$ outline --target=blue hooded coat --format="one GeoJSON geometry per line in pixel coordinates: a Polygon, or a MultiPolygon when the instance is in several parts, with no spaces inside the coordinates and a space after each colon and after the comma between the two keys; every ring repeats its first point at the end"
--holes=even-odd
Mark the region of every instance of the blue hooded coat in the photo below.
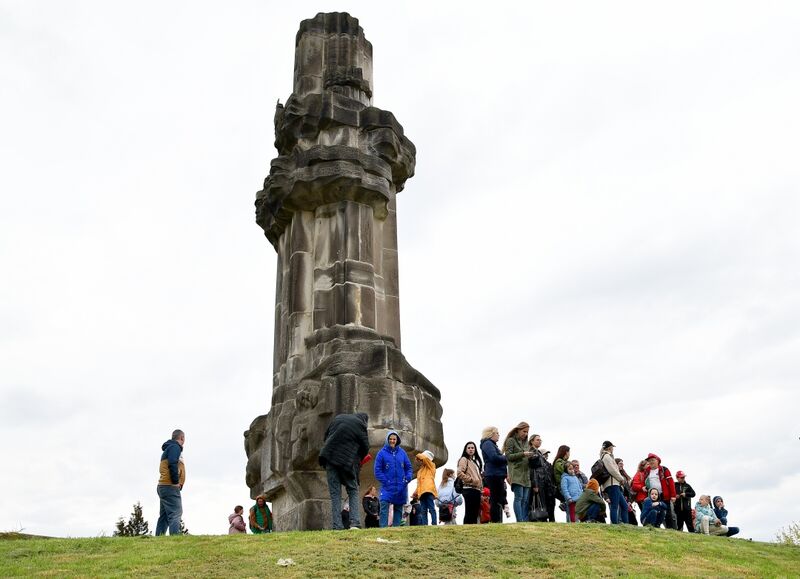
{"type": "Polygon", "coordinates": [[[381,484],[380,495],[380,500],[397,505],[407,503],[408,495],[407,485],[412,480],[413,472],[410,461],[405,451],[400,447],[401,441],[399,435],[396,431],[391,430],[387,434],[384,447],[379,451],[375,460],[374,469],[375,478],[381,484]],[[397,444],[393,449],[388,442],[388,437],[393,434],[398,438],[397,444]]]}

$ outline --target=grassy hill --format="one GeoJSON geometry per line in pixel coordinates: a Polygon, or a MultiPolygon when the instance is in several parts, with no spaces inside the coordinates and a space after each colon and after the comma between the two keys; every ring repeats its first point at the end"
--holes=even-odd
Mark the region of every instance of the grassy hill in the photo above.
{"type": "Polygon", "coordinates": [[[113,577],[294,577],[364,576],[369,577],[427,577],[609,576],[800,577],[800,548],[795,547],[626,526],[545,524],[461,526],[281,533],[265,536],[209,536],[71,539],[20,538],[8,533],[0,541],[0,576],[113,577]],[[295,564],[285,568],[276,564],[280,558],[291,558],[295,564]]]}

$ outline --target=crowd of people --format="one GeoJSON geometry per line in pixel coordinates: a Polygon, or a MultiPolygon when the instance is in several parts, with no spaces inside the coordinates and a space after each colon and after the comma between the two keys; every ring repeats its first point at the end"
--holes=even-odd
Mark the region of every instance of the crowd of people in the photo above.
{"type": "MultiPolygon", "coordinates": [[[[570,456],[570,446],[560,445],[551,463],[549,451],[542,448],[542,436],[530,433],[529,423],[521,422],[510,430],[500,446],[500,430],[492,425],[483,430],[479,444],[469,440],[464,446],[455,469],[445,468],[437,486],[434,452],[427,450],[415,455],[416,473],[396,430],[389,430],[374,462],[374,476],[380,487],[372,486],[359,497],[360,468],[370,460],[366,413],[337,415],[329,424],[318,460],[326,473],[331,499],[332,529],[360,528],[362,524],[366,527],[455,524],[458,506],[464,505],[463,524],[498,523],[511,516],[507,489],[510,484],[515,521],[556,522],[556,503],[568,522],[625,524],[649,526],[730,537],[739,533],[739,528],[728,525],[728,513],[722,496],[698,496],[680,469],[674,476],[654,452],[639,462],[632,478],[625,470],[624,460],[614,455],[615,445],[609,440],[604,441],[588,475],[582,471],[580,462],[570,456]],[[417,486],[409,502],[408,485],[416,474],[417,486]],[[342,487],[348,495],[342,501],[342,487]]],[[[162,446],[158,492],[161,507],[155,535],[179,534],[182,511],[181,491],[186,478],[182,456],[185,434],[177,429],[162,446]]],[[[249,512],[247,525],[244,519],[244,508],[238,504],[229,518],[229,534],[247,533],[247,526],[255,535],[274,531],[273,518],[265,496],[259,494],[249,512]]]]}
{"type": "MultiPolygon", "coordinates": [[[[415,474],[411,461],[402,447],[399,433],[391,429],[375,459],[374,473],[380,489],[371,487],[362,499],[364,512],[379,526],[455,524],[457,508],[464,505],[463,524],[498,523],[511,516],[512,509],[517,522],[537,521],[555,522],[557,504],[567,522],[603,523],[641,525],[732,537],[740,531],[727,523],[728,512],[721,496],[696,495],[683,471],[677,471],[675,479],[656,453],[651,453],[639,462],[633,477],[627,473],[623,459],[614,456],[615,445],[607,440],[602,443],[598,457],[587,474],[582,471],[580,461],[571,457],[569,445],[560,445],[551,461],[550,452],[542,447],[542,436],[530,433],[529,423],[521,422],[508,432],[500,445],[500,430],[493,426],[483,429],[478,445],[471,440],[465,444],[455,470],[445,468],[437,486],[433,452],[426,450],[415,456],[417,488],[408,502],[408,484],[415,474]]],[[[366,441],[345,464],[353,465],[352,475],[357,485],[359,467],[367,455],[366,441]]],[[[349,528],[342,524],[334,499],[333,528],[349,528]]],[[[326,436],[324,451],[339,444],[334,437],[326,436]]],[[[350,514],[349,527],[359,527],[361,522],[350,514]]],[[[366,439],[366,420],[364,416],[362,436],[366,439]]],[[[333,498],[340,489],[329,487],[333,498]]]]}

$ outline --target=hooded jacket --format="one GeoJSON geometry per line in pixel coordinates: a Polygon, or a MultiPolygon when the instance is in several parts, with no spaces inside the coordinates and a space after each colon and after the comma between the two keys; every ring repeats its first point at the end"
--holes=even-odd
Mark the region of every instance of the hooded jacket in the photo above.
{"type": "Polygon", "coordinates": [[[360,467],[360,461],[369,453],[369,441],[367,432],[368,416],[362,412],[355,414],[340,414],[333,418],[326,431],[323,446],[320,452],[319,459],[320,466],[326,467],[330,466],[351,472],[357,477],[360,467]]]}
{"type": "Polygon", "coordinates": [[[412,466],[405,451],[400,446],[401,440],[397,431],[391,430],[387,433],[384,447],[379,451],[375,460],[374,469],[375,478],[381,483],[380,500],[395,504],[406,504],[408,497],[407,485],[413,476],[412,466]],[[388,442],[388,437],[393,434],[398,438],[397,445],[392,449],[388,442]]]}
{"type": "Polygon", "coordinates": [[[651,511],[655,510],[658,512],[667,512],[667,504],[664,500],[654,501],[658,504],[655,505],[650,497],[649,497],[644,500],[642,506],[641,515],[640,519],[643,524],[646,519],[651,511]]]}
{"type": "Polygon", "coordinates": [[[246,534],[246,526],[242,514],[234,513],[229,516],[229,523],[230,525],[228,534],[246,534]]]}
{"type": "Polygon", "coordinates": [[[160,474],[158,485],[169,485],[182,487],[185,481],[185,468],[183,462],[180,460],[182,452],[182,447],[177,441],[170,439],[163,443],[159,470],[160,474]]]}
{"type": "Polygon", "coordinates": [[[424,453],[420,453],[415,456],[422,463],[416,473],[417,479],[417,487],[416,491],[419,498],[426,493],[432,493],[434,497],[438,497],[435,481],[435,475],[436,467],[432,460],[424,453]]]}
{"type": "MultiPolygon", "coordinates": [[[[717,508],[716,503],[717,499],[722,499],[722,496],[715,496],[712,501],[713,509],[715,515],[720,521],[722,525],[727,525],[727,520],[728,510],[724,508],[717,508]]],[[[723,500],[723,506],[724,504],[724,498],[723,500]]]]}

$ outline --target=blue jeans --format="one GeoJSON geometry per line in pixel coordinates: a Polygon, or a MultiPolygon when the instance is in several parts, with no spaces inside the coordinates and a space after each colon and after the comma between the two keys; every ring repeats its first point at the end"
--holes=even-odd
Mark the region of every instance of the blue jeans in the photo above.
{"type": "Polygon", "coordinates": [[[588,507],[584,522],[594,521],[599,522],[605,522],[599,518],[601,511],[601,505],[593,503],[588,507]]]}
{"type": "Polygon", "coordinates": [[[181,535],[180,524],[182,513],[182,507],[181,492],[179,486],[165,485],[157,485],[157,493],[160,499],[160,510],[155,533],[156,536],[166,535],[168,529],[170,535],[181,535]]]}
{"type": "Polygon", "coordinates": [[[521,485],[512,483],[511,488],[514,495],[513,508],[517,522],[524,522],[528,520],[528,505],[530,492],[531,488],[521,485]]]}
{"type": "Polygon", "coordinates": [[[622,524],[628,522],[628,505],[624,497],[621,487],[617,485],[612,485],[606,488],[606,491],[611,501],[610,510],[610,519],[612,524],[622,524]]]}
{"type": "Polygon", "coordinates": [[[437,513],[433,493],[427,492],[420,497],[420,525],[428,525],[428,512],[431,516],[431,524],[435,526],[437,525],[437,513]]]}
{"type": "Polygon", "coordinates": [[[382,500],[380,502],[380,507],[379,524],[381,528],[388,527],[388,519],[389,505],[393,504],[393,526],[397,527],[401,526],[402,522],[403,504],[395,504],[382,500]]]}
{"type": "Polygon", "coordinates": [[[642,525],[649,525],[659,528],[664,522],[666,513],[665,510],[651,509],[653,510],[649,511],[646,517],[642,517],[642,525]]]}
{"type": "Polygon", "coordinates": [[[360,527],[360,502],[358,481],[352,473],[336,467],[328,466],[326,470],[329,493],[331,497],[332,519],[332,527],[335,531],[343,529],[341,494],[341,487],[345,486],[347,492],[350,508],[350,527],[360,527]]]}

